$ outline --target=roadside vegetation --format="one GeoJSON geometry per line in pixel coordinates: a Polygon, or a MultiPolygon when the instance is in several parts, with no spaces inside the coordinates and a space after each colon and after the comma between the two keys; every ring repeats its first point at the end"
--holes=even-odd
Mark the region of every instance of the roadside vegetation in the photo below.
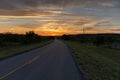
{"type": "Polygon", "coordinates": [[[87,77],[88,80],[120,80],[120,48],[118,47],[120,47],[119,43],[120,45],[119,39],[120,41],[120,35],[116,34],[118,35],[112,34],[113,35],[109,34],[99,34],[98,36],[96,35],[89,36],[83,35],[66,35],[62,36],[62,39],[64,39],[66,44],[68,44],[68,45],[72,50],[74,54],[73,55],[77,63],[80,67],[80,70],[81,68],[84,74],[86,78],[87,77]]]}
{"type": "Polygon", "coordinates": [[[75,56],[77,62],[82,68],[89,80],[120,80],[120,50],[109,49],[100,47],[97,47],[90,44],[82,43],[71,41],[66,41],[66,42],[73,51],[74,55],[74,58],[75,56]]]}
{"type": "Polygon", "coordinates": [[[47,37],[41,36],[40,36],[36,34],[32,31],[28,32],[27,31],[25,35],[21,34],[16,34],[8,33],[0,34],[0,60],[13,56],[17,55],[30,50],[41,47],[50,43],[53,41],[53,37],[47,36],[49,37],[45,36],[47,37]]]}
{"type": "Polygon", "coordinates": [[[79,34],[77,35],[63,35],[61,38],[65,40],[69,40],[76,41],[81,43],[85,43],[92,44],[98,47],[101,47],[113,49],[119,49],[120,51],[120,34],[79,34]]]}

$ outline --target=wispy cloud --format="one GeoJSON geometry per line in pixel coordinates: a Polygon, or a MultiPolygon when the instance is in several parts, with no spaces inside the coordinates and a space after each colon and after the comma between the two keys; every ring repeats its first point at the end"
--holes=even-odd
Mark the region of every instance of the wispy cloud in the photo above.
{"type": "MultiPolygon", "coordinates": [[[[103,30],[103,33],[106,28],[110,30],[111,28],[115,27],[118,29],[120,28],[119,21],[118,17],[120,16],[120,0],[1,0],[0,3],[0,28],[1,26],[5,27],[9,26],[14,28],[18,28],[29,30],[34,30],[40,33],[40,30],[42,34],[44,33],[46,34],[52,32],[52,31],[56,33],[57,34],[62,34],[63,31],[64,35],[66,33],[71,33],[73,30],[73,33],[80,33],[83,27],[87,30],[91,31],[98,32],[103,30]],[[117,20],[116,22],[116,17],[114,16],[117,16],[117,20]],[[109,19],[110,18],[112,19],[109,19]],[[114,26],[115,25],[117,26],[114,26]],[[47,32],[44,32],[45,31],[47,32]]],[[[115,31],[117,30],[113,30],[111,31],[115,31]]],[[[22,30],[24,31],[26,30],[22,30]]]]}
{"type": "MultiPolygon", "coordinates": [[[[116,4],[120,2],[119,0],[98,0],[100,1],[96,0],[1,0],[0,3],[0,15],[7,15],[14,16],[12,15],[19,16],[31,16],[29,15],[34,16],[40,14],[49,14],[51,13],[50,9],[51,11],[51,7],[53,10],[53,7],[60,9],[62,9],[64,7],[78,6],[83,7],[120,7],[120,6],[119,6],[116,4]],[[47,13],[46,9],[49,10],[47,13]]],[[[52,11],[53,14],[54,13],[63,13],[60,11],[52,11]]]]}

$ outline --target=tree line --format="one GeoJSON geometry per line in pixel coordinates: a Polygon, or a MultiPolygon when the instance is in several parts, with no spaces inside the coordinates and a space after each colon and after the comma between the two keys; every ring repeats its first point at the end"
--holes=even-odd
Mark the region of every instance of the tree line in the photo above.
{"type": "Polygon", "coordinates": [[[110,47],[112,45],[119,45],[120,43],[120,34],[79,34],[77,35],[63,35],[61,38],[65,40],[69,40],[76,41],[83,43],[92,43],[93,45],[100,46],[105,46],[105,45],[110,47]]]}
{"type": "Polygon", "coordinates": [[[9,42],[12,43],[10,42],[14,43],[27,44],[40,42],[45,40],[52,39],[54,38],[49,36],[48,37],[44,37],[37,34],[33,31],[28,31],[30,32],[26,32],[26,34],[19,34],[5,33],[1,33],[0,36],[0,45],[4,45],[4,43],[7,43],[9,42]]]}

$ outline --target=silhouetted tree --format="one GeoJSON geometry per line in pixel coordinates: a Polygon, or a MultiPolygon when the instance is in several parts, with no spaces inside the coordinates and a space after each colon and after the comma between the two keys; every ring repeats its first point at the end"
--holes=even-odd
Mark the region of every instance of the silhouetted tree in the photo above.
{"type": "Polygon", "coordinates": [[[1,35],[0,33],[0,35],[0,44],[1,46],[3,41],[1,35]]]}
{"type": "Polygon", "coordinates": [[[34,33],[36,32],[30,31],[28,32],[26,32],[25,39],[24,38],[25,42],[25,43],[29,43],[40,42],[41,38],[41,36],[39,36],[36,34],[34,33]]]}
{"type": "Polygon", "coordinates": [[[105,44],[105,37],[103,36],[97,36],[94,41],[93,43],[97,46],[105,44]]]}
{"type": "Polygon", "coordinates": [[[65,35],[65,33],[62,37],[62,39],[66,40],[70,40],[70,36],[69,35],[65,35]]]}

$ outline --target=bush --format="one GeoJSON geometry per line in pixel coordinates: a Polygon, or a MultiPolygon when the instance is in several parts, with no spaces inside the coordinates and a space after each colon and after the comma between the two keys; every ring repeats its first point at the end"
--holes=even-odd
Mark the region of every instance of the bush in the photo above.
{"type": "Polygon", "coordinates": [[[40,42],[41,40],[41,36],[39,36],[32,31],[26,32],[26,35],[24,37],[24,43],[29,43],[40,42]]]}
{"type": "Polygon", "coordinates": [[[94,41],[93,44],[97,45],[95,46],[104,45],[105,44],[105,40],[104,36],[97,36],[94,41]]]}
{"type": "Polygon", "coordinates": [[[63,34],[62,39],[66,40],[70,40],[70,36],[68,35],[64,35],[63,34]]]}
{"type": "Polygon", "coordinates": [[[8,33],[0,34],[0,45],[3,45],[1,44],[8,42],[6,43],[10,42],[17,43],[22,43],[26,44],[27,43],[31,43],[40,42],[41,40],[41,36],[40,36],[36,34],[32,31],[29,31],[28,33],[27,31],[25,35],[21,34],[16,34],[8,33]]]}

